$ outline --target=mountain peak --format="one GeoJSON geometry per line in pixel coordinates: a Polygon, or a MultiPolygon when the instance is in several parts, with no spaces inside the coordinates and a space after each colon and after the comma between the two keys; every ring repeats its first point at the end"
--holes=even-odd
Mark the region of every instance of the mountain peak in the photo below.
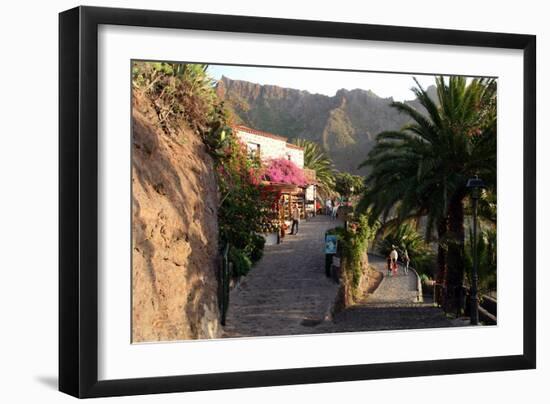
{"type": "Polygon", "coordinates": [[[340,89],[332,96],[311,93],[301,90],[270,85],[262,85],[245,81],[231,79],[223,76],[218,83],[218,93],[232,111],[237,122],[252,128],[272,133],[285,133],[290,139],[303,138],[317,143],[325,148],[338,170],[356,173],[364,173],[364,169],[358,170],[358,165],[363,161],[374,144],[376,134],[386,130],[398,130],[407,123],[408,118],[390,106],[393,98],[382,98],[371,90],[355,89],[340,89]]]}

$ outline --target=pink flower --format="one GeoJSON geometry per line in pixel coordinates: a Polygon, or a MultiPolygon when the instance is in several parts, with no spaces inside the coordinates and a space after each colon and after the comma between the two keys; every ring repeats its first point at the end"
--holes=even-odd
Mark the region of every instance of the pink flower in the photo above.
{"type": "Polygon", "coordinates": [[[271,182],[291,184],[299,186],[305,186],[307,182],[304,175],[303,170],[291,161],[283,158],[269,160],[265,173],[265,178],[271,182]]]}

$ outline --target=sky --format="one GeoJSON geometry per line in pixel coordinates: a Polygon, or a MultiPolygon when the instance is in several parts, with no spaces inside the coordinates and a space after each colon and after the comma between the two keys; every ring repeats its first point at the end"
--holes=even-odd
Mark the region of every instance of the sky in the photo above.
{"type": "Polygon", "coordinates": [[[379,96],[385,98],[392,97],[398,101],[410,100],[415,98],[410,89],[416,85],[412,77],[416,77],[424,88],[436,83],[434,76],[387,73],[354,72],[319,70],[237,66],[217,65],[209,65],[208,72],[211,77],[218,80],[223,76],[236,80],[242,80],[262,84],[276,85],[282,87],[291,88],[332,96],[340,89],[344,88],[349,90],[356,89],[370,90],[379,96]]]}

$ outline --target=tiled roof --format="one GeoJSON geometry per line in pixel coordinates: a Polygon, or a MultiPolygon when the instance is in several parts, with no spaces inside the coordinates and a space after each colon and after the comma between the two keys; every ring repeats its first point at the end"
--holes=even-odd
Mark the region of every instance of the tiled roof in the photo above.
{"type": "Polygon", "coordinates": [[[255,129],[253,129],[243,125],[237,125],[233,126],[234,131],[235,130],[246,132],[248,133],[257,135],[271,138],[284,141],[286,142],[286,146],[290,148],[300,150],[304,150],[304,148],[287,142],[288,138],[278,135],[263,131],[255,129]]]}
{"type": "Polygon", "coordinates": [[[304,150],[304,148],[293,144],[291,143],[287,143],[286,145],[287,147],[299,150],[304,150]]]}
{"type": "Polygon", "coordinates": [[[236,125],[232,127],[234,128],[233,129],[240,131],[246,132],[252,134],[263,136],[275,139],[285,141],[289,140],[285,137],[267,132],[262,131],[250,128],[246,126],[242,125],[236,125]]]}

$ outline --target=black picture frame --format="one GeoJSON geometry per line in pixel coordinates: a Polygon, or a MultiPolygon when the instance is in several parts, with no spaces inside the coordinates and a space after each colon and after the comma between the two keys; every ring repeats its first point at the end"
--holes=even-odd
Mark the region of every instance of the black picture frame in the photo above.
{"type": "Polygon", "coordinates": [[[109,8],[79,7],[60,13],[59,18],[59,310],[59,390],[77,397],[97,397],[315,383],[525,369],[536,368],[536,257],[536,36],[530,35],[416,28],[317,21],[109,8]],[[523,355],[505,356],[289,369],[98,381],[98,129],[98,28],[99,24],[218,31],[430,44],[519,49],[523,51],[524,64],[523,117],[524,164],[523,215],[524,224],[523,243],[524,258],[523,279],[523,355]]]}

